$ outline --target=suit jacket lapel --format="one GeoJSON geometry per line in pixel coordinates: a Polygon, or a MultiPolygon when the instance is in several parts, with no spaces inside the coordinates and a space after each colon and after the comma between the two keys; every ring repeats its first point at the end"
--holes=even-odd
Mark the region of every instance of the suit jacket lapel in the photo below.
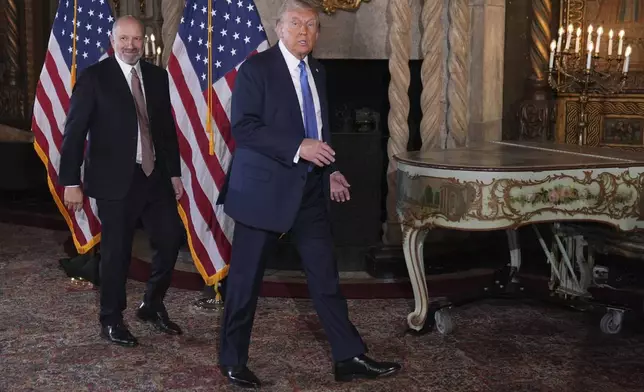
{"type": "Polygon", "coordinates": [[[268,50],[271,50],[276,59],[275,64],[275,69],[273,74],[278,80],[278,86],[284,86],[285,101],[290,103],[289,106],[289,111],[294,121],[298,125],[295,129],[298,133],[298,135],[305,135],[305,129],[301,113],[301,109],[297,95],[288,66],[277,44],[275,45],[268,50]]]}
{"type": "Polygon", "coordinates": [[[134,99],[126,79],[116,59],[111,57],[104,61],[110,61],[111,75],[116,94],[120,99],[114,104],[121,108],[120,113],[122,113],[125,121],[130,124],[137,124],[138,121],[136,112],[134,99]]]}

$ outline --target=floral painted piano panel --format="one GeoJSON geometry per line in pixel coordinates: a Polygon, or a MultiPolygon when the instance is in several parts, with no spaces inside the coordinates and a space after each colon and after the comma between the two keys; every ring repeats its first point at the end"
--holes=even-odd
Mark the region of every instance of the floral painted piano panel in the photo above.
{"type": "Polygon", "coordinates": [[[627,231],[644,226],[644,208],[640,208],[642,188],[644,184],[644,156],[622,151],[549,144],[490,142],[480,146],[434,152],[411,152],[397,156],[398,166],[398,213],[402,224],[414,227],[432,226],[468,230],[514,228],[529,223],[571,220],[601,221],[627,231]]]}

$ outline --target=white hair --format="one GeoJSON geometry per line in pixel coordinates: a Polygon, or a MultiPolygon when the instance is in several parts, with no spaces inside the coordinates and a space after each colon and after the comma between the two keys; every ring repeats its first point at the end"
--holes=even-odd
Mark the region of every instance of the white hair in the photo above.
{"type": "Polygon", "coordinates": [[[319,18],[319,6],[311,1],[309,0],[284,0],[282,4],[279,9],[278,13],[277,24],[282,23],[282,18],[284,14],[290,11],[299,10],[310,10],[314,12],[319,26],[320,23],[319,18]]]}

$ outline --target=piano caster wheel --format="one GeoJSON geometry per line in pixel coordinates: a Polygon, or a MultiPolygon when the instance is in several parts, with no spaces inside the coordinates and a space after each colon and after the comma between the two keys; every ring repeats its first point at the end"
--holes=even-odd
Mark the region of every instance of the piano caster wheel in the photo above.
{"type": "Polygon", "coordinates": [[[451,315],[449,314],[448,309],[444,308],[436,311],[434,315],[435,321],[435,325],[438,332],[443,335],[446,335],[452,332],[454,327],[451,315]]]}
{"type": "Polygon", "coordinates": [[[606,314],[602,318],[600,324],[600,329],[603,333],[608,334],[617,334],[621,331],[623,323],[623,311],[616,309],[608,309],[606,314]]]}

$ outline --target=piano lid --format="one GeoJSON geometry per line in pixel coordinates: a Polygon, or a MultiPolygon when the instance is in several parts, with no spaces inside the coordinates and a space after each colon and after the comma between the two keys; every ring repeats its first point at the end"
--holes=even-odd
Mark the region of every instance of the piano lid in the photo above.
{"type": "Polygon", "coordinates": [[[644,166],[644,153],[635,152],[603,147],[593,147],[564,144],[549,143],[492,141],[478,144],[468,147],[448,149],[438,149],[422,152],[416,151],[399,154],[394,157],[398,162],[413,166],[460,170],[491,171],[530,171],[534,170],[573,169],[644,166]]]}

